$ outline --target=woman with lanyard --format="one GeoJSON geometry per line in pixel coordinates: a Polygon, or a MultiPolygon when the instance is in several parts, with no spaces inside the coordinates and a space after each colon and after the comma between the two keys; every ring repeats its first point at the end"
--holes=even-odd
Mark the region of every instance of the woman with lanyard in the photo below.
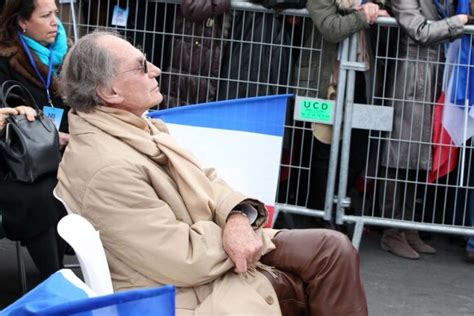
{"type": "MultiPolygon", "coordinates": [[[[0,18],[0,84],[6,80],[16,80],[25,86],[31,93],[42,110],[51,117],[59,130],[61,147],[64,148],[68,142],[67,111],[58,92],[56,78],[64,57],[67,51],[67,39],[64,28],[56,15],[57,7],[54,0],[6,0],[0,18]]],[[[2,224],[9,239],[21,241],[27,248],[35,264],[44,278],[61,268],[65,244],[56,232],[56,225],[60,218],[66,213],[61,203],[54,198],[53,191],[56,184],[56,173],[46,176],[31,184],[17,182],[6,177],[5,165],[0,156],[0,212],[2,216],[2,224]]],[[[12,100],[10,104],[21,105],[12,100]]]]}
{"type": "MultiPolygon", "coordinates": [[[[388,180],[377,184],[380,207],[383,216],[410,221],[416,220],[415,207],[415,200],[423,196],[417,196],[417,180],[425,181],[431,166],[432,113],[441,82],[442,74],[440,66],[444,55],[441,43],[460,37],[463,33],[463,27],[468,21],[468,15],[450,15],[449,12],[454,12],[454,1],[434,0],[392,0],[391,5],[393,14],[403,32],[400,36],[396,65],[388,80],[388,103],[394,107],[394,120],[393,129],[384,144],[379,176],[388,180]]],[[[385,229],[382,238],[382,248],[398,256],[410,259],[418,259],[421,253],[434,254],[436,250],[422,241],[416,230],[385,229]]]]}

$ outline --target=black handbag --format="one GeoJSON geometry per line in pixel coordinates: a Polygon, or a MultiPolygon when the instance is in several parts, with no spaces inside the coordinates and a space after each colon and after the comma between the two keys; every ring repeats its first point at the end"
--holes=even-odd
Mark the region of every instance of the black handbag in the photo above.
{"type": "Polygon", "coordinates": [[[24,86],[17,82],[12,80],[7,80],[1,85],[0,92],[0,107],[8,107],[8,98],[20,98],[23,104],[34,108],[38,114],[35,120],[31,122],[23,115],[10,116],[0,138],[0,151],[7,168],[7,176],[13,180],[28,183],[32,183],[37,179],[47,174],[56,172],[61,158],[59,147],[59,137],[58,132],[53,122],[42,113],[31,94],[24,86]]]}

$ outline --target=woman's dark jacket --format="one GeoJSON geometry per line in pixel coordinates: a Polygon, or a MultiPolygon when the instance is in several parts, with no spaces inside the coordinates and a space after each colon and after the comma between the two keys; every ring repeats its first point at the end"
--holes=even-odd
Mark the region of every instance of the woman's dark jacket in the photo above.
{"type": "Polygon", "coordinates": [[[174,35],[171,40],[168,53],[171,58],[170,65],[166,67],[161,79],[161,90],[164,97],[161,107],[173,107],[182,105],[200,103],[215,100],[223,53],[223,48],[226,43],[225,39],[229,36],[231,22],[230,15],[222,14],[230,8],[230,0],[184,0],[176,13],[173,30],[174,35]]]}
{"type": "MultiPolygon", "coordinates": [[[[0,42],[0,84],[7,80],[16,80],[25,86],[31,93],[35,99],[39,107],[42,108],[48,103],[46,92],[41,82],[30,63],[27,55],[19,43],[12,45],[5,45],[0,42]]],[[[68,133],[67,116],[67,109],[62,100],[58,91],[58,87],[56,79],[53,76],[50,89],[53,105],[56,107],[65,109],[60,127],[60,131],[68,133]]],[[[33,54],[35,60],[39,70],[45,79],[48,71],[47,66],[42,64],[37,57],[33,54]]]]}
{"type": "Polygon", "coordinates": [[[219,86],[218,95],[218,100],[270,95],[288,92],[288,81],[291,70],[290,52],[291,40],[289,30],[285,25],[284,16],[276,16],[272,13],[249,12],[237,11],[233,16],[232,35],[231,33],[232,44],[225,47],[221,72],[222,81],[219,86]]]}
{"type": "MultiPolygon", "coordinates": [[[[2,215],[2,224],[9,239],[16,240],[25,240],[45,231],[52,225],[56,225],[58,221],[65,213],[63,206],[54,197],[52,193],[57,181],[55,172],[46,176],[32,184],[20,183],[6,178],[6,167],[0,156],[0,211],[2,215]]],[[[0,84],[7,80],[16,80],[25,86],[32,94],[40,108],[47,106],[47,96],[42,84],[31,65],[25,52],[18,42],[12,45],[6,45],[0,42],[0,84]]],[[[59,94],[56,80],[53,78],[50,90],[54,107],[65,109],[60,128],[61,132],[68,132],[67,115],[67,110],[59,94]]],[[[46,78],[47,68],[34,56],[40,72],[46,78]]],[[[20,104],[9,104],[14,107],[20,104]]]]}

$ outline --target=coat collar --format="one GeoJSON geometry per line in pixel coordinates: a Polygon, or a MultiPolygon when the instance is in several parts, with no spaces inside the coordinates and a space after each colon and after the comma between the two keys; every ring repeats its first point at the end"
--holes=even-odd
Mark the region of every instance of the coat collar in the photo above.
{"type": "MultiPolygon", "coordinates": [[[[18,73],[23,77],[37,86],[44,89],[43,83],[38,78],[36,73],[31,65],[27,55],[25,51],[19,41],[17,37],[14,42],[10,44],[6,44],[0,43],[0,57],[9,58],[9,62],[12,69],[18,73]]],[[[38,70],[44,78],[46,78],[48,70],[46,66],[41,63],[37,57],[33,55],[34,60],[38,66],[38,70]]],[[[53,95],[59,95],[57,82],[53,75],[50,89],[53,95]]]]}

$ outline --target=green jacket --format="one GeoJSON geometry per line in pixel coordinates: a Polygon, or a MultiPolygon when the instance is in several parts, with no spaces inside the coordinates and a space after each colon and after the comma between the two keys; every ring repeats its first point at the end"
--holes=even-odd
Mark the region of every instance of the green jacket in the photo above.
{"type": "Polygon", "coordinates": [[[315,97],[326,98],[333,66],[337,58],[337,44],[354,33],[358,32],[369,27],[368,23],[363,12],[355,11],[351,9],[359,1],[349,0],[308,0],[307,8],[312,20],[306,19],[304,27],[304,47],[301,51],[300,57],[296,65],[293,78],[295,86],[297,86],[297,95],[315,97]],[[320,68],[322,64],[321,75],[319,76],[320,68]]]}

